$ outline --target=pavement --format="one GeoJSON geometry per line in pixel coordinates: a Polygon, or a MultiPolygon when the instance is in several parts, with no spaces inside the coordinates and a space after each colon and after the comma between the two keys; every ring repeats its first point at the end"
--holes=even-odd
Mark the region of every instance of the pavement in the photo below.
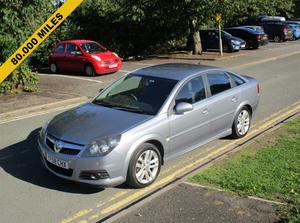
{"type": "Polygon", "coordinates": [[[192,185],[193,184],[180,183],[171,189],[153,198],[149,201],[113,221],[115,223],[138,223],[142,222],[153,223],[159,222],[170,223],[222,223],[226,222],[237,223],[244,222],[242,223],[273,222],[279,222],[280,218],[275,214],[276,206],[266,202],[239,196],[220,191],[216,191],[192,185]]]}
{"type": "MultiPolygon", "coordinates": [[[[22,98],[21,104],[27,103],[25,108],[19,108],[15,118],[4,116],[0,122],[0,211],[0,222],[38,222],[85,223],[96,222],[114,212],[165,185],[187,171],[196,167],[207,160],[212,154],[216,154],[229,145],[233,145],[237,142],[226,139],[216,140],[191,152],[186,154],[164,166],[156,183],[149,187],[139,190],[127,188],[124,184],[118,187],[102,189],[91,188],[63,180],[52,175],[42,167],[36,147],[36,139],[38,131],[44,123],[62,111],[78,104],[80,102],[65,103],[48,107],[39,112],[23,115],[23,111],[28,112],[28,107],[33,107],[31,103],[24,101],[28,99],[22,98]]],[[[299,89],[300,77],[299,63],[300,53],[300,41],[274,44],[274,49],[271,45],[256,51],[245,51],[245,55],[223,60],[208,61],[152,58],[146,60],[125,62],[122,70],[114,74],[99,76],[92,78],[80,75],[62,74],[53,75],[44,73],[39,75],[41,91],[60,94],[65,98],[54,97],[54,103],[84,96],[90,99],[103,87],[130,71],[157,63],[178,62],[198,63],[226,67],[239,73],[256,77],[260,81],[261,91],[261,98],[259,107],[255,116],[251,132],[254,132],[256,127],[264,127],[265,120],[271,117],[279,117],[283,110],[300,101],[300,93],[299,89]]],[[[45,105],[45,100],[41,99],[35,106],[45,105]]],[[[2,96],[0,102],[0,109],[5,106],[2,96]]],[[[12,105],[10,112],[16,108],[12,105]]],[[[8,106],[5,113],[9,112],[8,106]]]]}

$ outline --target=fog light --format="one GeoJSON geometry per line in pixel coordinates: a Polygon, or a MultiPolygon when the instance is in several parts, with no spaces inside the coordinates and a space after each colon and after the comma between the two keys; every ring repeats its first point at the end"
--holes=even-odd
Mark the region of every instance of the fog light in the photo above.
{"type": "Polygon", "coordinates": [[[102,170],[98,171],[85,171],[81,172],[80,177],[81,179],[88,180],[96,180],[105,179],[109,178],[109,176],[107,172],[108,171],[102,170]]]}

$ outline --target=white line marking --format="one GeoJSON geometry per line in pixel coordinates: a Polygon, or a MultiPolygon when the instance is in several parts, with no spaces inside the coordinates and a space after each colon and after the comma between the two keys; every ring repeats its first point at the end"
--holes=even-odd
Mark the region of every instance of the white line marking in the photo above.
{"type": "Polygon", "coordinates": [[[128,73],[132,71],[124,70],[119,70],[119,72],[121,72],[128,73]]]}
{"type": "Polygon", "coordinates": [[[156,64],[145,63],[139,62],[131,62],[132,64],[136,64],[149,66],[156,65],[156,64]]]}
{"type": "Polygon", "coordinates": [[[92,82],[103,83],[103,81],[92,79],[85,78],[81,77],[77,77],[65,75],[53,74],[46,74],[40,73],[37,75],[46,76],[50,76],[48,77],[54,76],[56,77],[67,78],[81,80],[88,81],[92,82]]]}

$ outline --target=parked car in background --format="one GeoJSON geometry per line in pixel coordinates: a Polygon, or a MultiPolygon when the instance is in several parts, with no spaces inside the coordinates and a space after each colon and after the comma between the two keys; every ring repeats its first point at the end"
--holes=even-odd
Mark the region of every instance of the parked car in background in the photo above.
{"type": "Polygon", "coordinates": [[[244,137],[249,131],[252,117],[258,105],[259,97],[259,86],[256,80],[251,77],[238,75],[223,69],[214,67],[190,64],[162,64],[137,70],[122,77],[103,90],[91,101],[58,115],[42,128],[38,140],[38,146],[43,164],[52,173],[62,178],[92,185],[105,186],[113,186],[126,182],[132,187],[138,188],[145,187],[153,183],[159,174],[162,165],[175,158],[215,139],[230,135],[234,138],[244,137]]]}
{"type": "Polygon", "coordinates": [[[66,40],[58,43],[54,48],[49,58],[49,63],[51,72],[54,73],[58,72],[58,70],[67,71],[72,71],[83,72],[89,76],[94,76],[97,74],[102,74],[115,72],[119,70],[122,65],[122,61],[120,57],[115,53],[110,51],[98,43],[93,41],[87,40],[66,40]]]}
{"type": "Polygon", "coordinates": [[[268,38],[266,34],[264,33],[260,33],[252,29],[241,27],[232,27],[230,28],[225,28],[224,30],[232,35],[240,38],[246,41],[246,48],[249,49],[251,48],[256,49],[260,47],[261,46],[268,44],[268,38]]]}
{"type": "MultiPolygon", "coordinates": [[[[204,51],[209,50],[214,50],[219,49],[219,30],[217,29],[208,29],[204,30],[200,30],[200,32],[202,47],[204,51]]],[[[238,51],[246,47],[246,43],[244,40],[234,36],[224,31],[222,31],[222,36],[223,48],[224,52],[231,52],[238,51]]]]}
{"type": "Polygon", "coordinates": [[[260,17],[260,21],[264,22],[275,21],[279,21],[283,22],[287,20],[286,19],[285,17],[277,16],[262,16],[264,17],[260,17]]]}
{"type": "Polygon", "coordinates": [[[244,26],[240,26],[238,27],[242,27],[254,30],[255,31],[261,33],[265,33],[263,27],[259,26],[256,26],[246,25],[244,26]]]}
{"type": "Polygon", "coordinates": [[[293,37],[293,32],[291,28],[284,22],[278,22],[274,21],[276,22],[263,22],[260,24],[264,29],[265,32],[270,40],[274,40],[276,42],[291,40],[293,37]]]}
{"type": "Polygon", "coordinates": [[[300,22],[286,21],[288,22],[286,22],[291,29],[292,29],[293,33],[293,38],[291,39],[296,40],[300,38],[300,22]]]}

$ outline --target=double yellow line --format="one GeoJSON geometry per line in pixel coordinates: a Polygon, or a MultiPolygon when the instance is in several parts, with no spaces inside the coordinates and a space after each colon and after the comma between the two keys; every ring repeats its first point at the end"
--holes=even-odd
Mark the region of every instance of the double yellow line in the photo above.
{"type": "Polygon", "coordinates": [[[83,0],[66,0],[66,2],[43,24],[40,28],[36,30],[34,34],[27,39],[16,51],[0,68],[0,83],[2,83],[8,75],[12,72],[32,53],[51,33],[83,2],[83,0]]]}

